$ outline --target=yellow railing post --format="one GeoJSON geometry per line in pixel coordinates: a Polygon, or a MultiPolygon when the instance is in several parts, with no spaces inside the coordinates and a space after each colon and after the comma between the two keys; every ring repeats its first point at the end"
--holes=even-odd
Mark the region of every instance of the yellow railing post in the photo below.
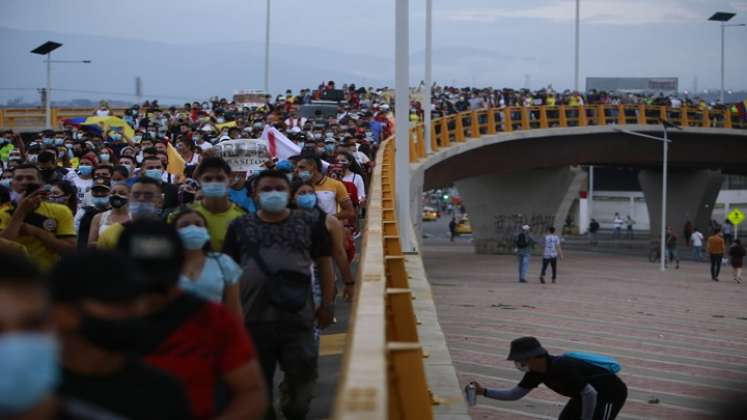
{"type": "Polygon", "coordinates": [[[455,137],[457,142],[463,142],[464,140],[463,113],[458,113],[456,114],[455,123],[455,131],[456,129],[455,137]]]}
{"type": "Polygon", "coordinates": [[[1,108],[0,111],[0,128],[4,128],[5,124],[5,115],[3,110],[1,108]]]}
{"type": "Polygon", "coordinates": [[[472,110],[474,111],[471,111],[471,137],[474,139],[478,139],[480,136],[480,132],[478,114],[476,110],[472,110]]]}
{"type": "Polygon", "coordinates": [[[668,111],[667,107],[663,106],[660,106],[659,111],[659,117],[661,120],[668,121],[668,111]]]}
{"type": "Polygon", "coordinates": [[[51,108],[51,125],[52,129],[56,129],[57,128],[59,124],[58,117],[58,109],[56,108],[51,108]]]}
{"type": "Polygon", "coordinates": [[[702,126],[705,127],[710,127],[711,123],[710,117],[710,113],[708,108],[703,108],[701,112],[702,112],[702,126]]]}
{"type": "Polygon", "coordinates": [[[424,125],[419,123],[416,127],[417,143],[417,155],[418,159],[425,157],[425,152],[424,129],[424,125]]]}
{"type": "Polygon", "coordinates": [[[731,110],[729,108],[727,108],[723,110],[724,122],[723,128],[732,128],[731,110]]]}
{"type": "Polygon", "coordinates": [[[646,115],[647,109],[646,105],[642,104],[638,104],[638,124],[639,124],[643,125],[647,123],[647,117],[646,115]]]}
{"type": "Polygon", "coordinates": [[[411,128],[408,133],[409,141],[408,140],[409,148],[409,162],[416,162],[417,160],[417,154],[415,140],[413,135],[415,130],[411,128]]]}
{"type": "Polygon", "coordinates": [[[448,126],[448,119],[445,115],[441,119],[441,147],[449,147],[450,145],[450,140],[448,126]]]}
{"type": "Polygon", "coordinates": [[[487,133],[491,135],[496,133],[497,132],[496,128],[495,117],[495,109],[490,107],[487,111],[487,119],[488,117],[487,126],[487,133]]]}
{"type": "Polygon", "coordinates": [[[579,106],[577,107],[578,111],[578,126],[584,127],[588,125],[586,111],[586,107],[584,106],[579,106]]]}
{"type": "Polygon", "coordinates": [[[618,125],[625,125],[626,123],[625,109],[624,105],[620,104],[617,108],[618,112],[618,122],[617,120],[618,125]]]}
{"type": "Polygon", "coordinates": [[[549,127],[547,115],[546,106],[545,107],[544,105],[539,107],[540,128],[547,128],[549,127]]]}
{"type": "Polygon", "coordinates": [[[559,111],[559,118],[558,123],[560,127],[564,128],[568,127],[568,124],[566,111],[566,107],[565,105],[561,105],[558,107],[559,111]]]}
{"type": "Polygon", "coordinates": [[[680,109],[680,126],[683,127],[688,127],[689,122],[688,119],[688,108],[684,103],[680,109]]]}
{"type": "Polygon", "coordinates": [[[606,122],[605,109],[604,105],[598,105],[596,108],[596,121],[597,125],[602,126],[606,125],[606,122]]]}
{"type": "Polygon", "coordinates": [[[436,152],[439,148],[437,139],[436,128],[436,122],[432,122],[430,127],[431,131],[431,150],[432,152],[436,152]]]}
{"type": "Polygon", "coordinates": [[[512,115],[511,108],[509,107],[505,107],[503,111],[504,115],[503,130],[505,132],[509,132],[513,131],[512,115]]]}
{"type": "Polygon", "coordinates": [[[521,126],[522,130],[528,130],[532,127],[530,127],[529,110],[527,107],[523,106],[521,108],[521,126]]]}

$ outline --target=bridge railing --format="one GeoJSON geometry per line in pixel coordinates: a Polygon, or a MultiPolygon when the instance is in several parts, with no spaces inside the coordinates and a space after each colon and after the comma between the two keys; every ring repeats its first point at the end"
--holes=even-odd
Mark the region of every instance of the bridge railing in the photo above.
{"type": "Polygon", "coordinates": [[[370,184],[366,223],[358,271],[358,292],[351,311],[348,334],[334,410],[334,419],[432,419],[432,398],[429,392],[423,363],[424,353],[418,337],[417,326],[405,263],[399,239],[400,228],[396,216],[395,171],[395,143],[392,137],[381,144],[370,184]]]}
{"type": "MultiPolygon", "coordinates": [[[[44,108],[0,108],[0,129],[15,129],[13,130],[44,127],[45,123],[46,113],[44,108]]],[[[51,108],[51,120],[53,129],[58,129],[62,127],[62,121],[67,118],[93,116],[94,110],[92,107],[82,107],[80,108],[51,108]]],[[[124,112],[127,108],[111,108],[112,115],[123,116],[124,112]]]]}
{"type": "MultiPolygon", "coordinates": [[[[485,135],[523,130],[576,127],[616,125],[658,125],[661,120],[667,120],[684,127],[734,128],[747,129],[747,122],[743,121],[738,114],[727,109],[721,110],[713,110],[685,106],[676,108],[638,104],[634,105],[540,106],[495,108],[472,110],[433,119],[431,130],[431,150],[435,152],[440,148],[448,147],[453,143],[463,142],[470,138],[475,139],[485,135]]],[[[414,162],[426,156],[424,124],[413,125],[410,129],[410,161],[414,162]]]]}

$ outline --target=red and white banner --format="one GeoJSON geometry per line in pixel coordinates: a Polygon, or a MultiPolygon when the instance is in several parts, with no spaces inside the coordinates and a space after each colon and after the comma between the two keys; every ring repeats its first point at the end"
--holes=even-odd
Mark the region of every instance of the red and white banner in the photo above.
{"type": "MultiPolygon", "coordinates": [[[[280,160],[286,160],[292,156],[300,155],[302,150],[300,146],[297,145],[289,139],[282,133],[274,127],[266,125],[260,138],[267,142],[268,150],[271,156],[280,160]]],[[[322,159],[323,172],[325,171],[330,164],[322,159]]]]}

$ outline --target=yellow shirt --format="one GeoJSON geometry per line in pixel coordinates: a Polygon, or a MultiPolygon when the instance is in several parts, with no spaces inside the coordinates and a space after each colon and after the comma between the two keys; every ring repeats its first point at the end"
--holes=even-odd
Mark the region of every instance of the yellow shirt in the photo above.
{"type": "Polygon", "coordinates": [[[320,183],[314,185],[315,190],[317,197],[319,206],[325,213],[333,215],[337,214],[339,205],[340,205],[345,201],[350,199],[349,195],[345,186],[342,182],[325,176],[320,183]]]}
{"type": "Polygon", "coordinates": [[[246,215],[245,211],[236,205],[232,203],[230,208],[226,211],[221,213],[213,213],[208,210],[200,203],[193,205],[194,210],[201,214],[207,221],[207,228],[210,236],[211,246],[213,251],[220,252],[222,249],[228,227],[231,222],[236,219],[246,215]]]}
{"type": "MultiPolygon", "coordinates": [[[[73,216],[71,210],[66,206],[60,204],[43,201],[35,210],[26,217],[24,223],[43,229],[48,232],[52,233],[58,238],[76,238],[73,216]]],[[[25,247],[30,257],[36,263],[42,271],[48,271],[59,259],[59,255],[56,251],[49,248],[39,239],[30,235],[20,235],[16,238],[15,242],[25,247]]],[[[7,226],[12,216],[13,209],[9,207],[0,211],[0,231],[4,230],[7,226]]]]}
{"type": "Polygon", "coordinates": [[[102,249],[112,249],[116,248],[117,243],[124,229],[123,223],[114,223],[107,228],[100,234],[98,239],[96,243],[96,247],[102,249]]]}

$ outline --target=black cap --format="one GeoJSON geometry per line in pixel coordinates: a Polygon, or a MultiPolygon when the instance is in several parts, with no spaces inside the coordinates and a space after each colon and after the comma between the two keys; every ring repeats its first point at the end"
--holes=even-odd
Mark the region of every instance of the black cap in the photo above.
{"type": "Polygon", "coordinates": [[[522,337],[512,341],[510,345],[510,351],[507,360],[514,361],[520,361],[529,359],[535,357],[545,355],[548,353],[541,345],[535,337],[522,337]]]}
{"type": "Polygon", "coordinates": [[[130,257],[144,274],[145,281],[149,284],[151,290],[159,292],[165,292],[178,283],[184,259],[184,249],[179,235],[174,226],[158,221],[145,220],[127,224],[120,237],[117,244],[117,250],[130,257]]]}
{"type": "Polygon", "coordinates": [[[85,299],[92,299],[107,302],[126,302],[142,295],[147,291],[147,284],[143,282],[136,268],[127,257],[114,251],[92,250],[87,250],[80,253],[66,256],[57,264],[49,274],[52,298],[56,302],[75,302],[85,299]]]}

